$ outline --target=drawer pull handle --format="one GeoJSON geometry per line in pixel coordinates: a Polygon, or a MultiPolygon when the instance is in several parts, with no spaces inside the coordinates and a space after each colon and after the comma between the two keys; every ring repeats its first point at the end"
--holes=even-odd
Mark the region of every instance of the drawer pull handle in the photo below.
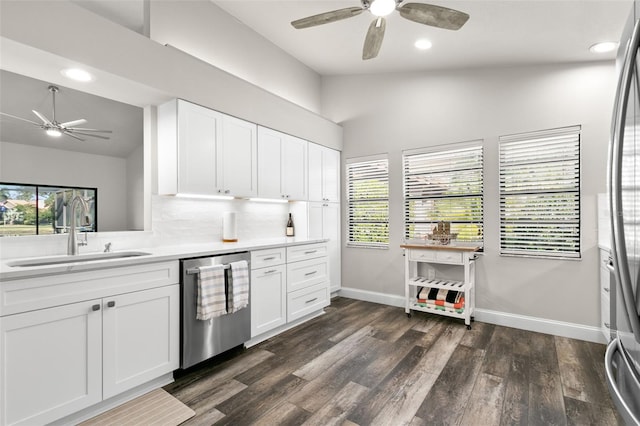
{"type": "Polygon", "coordinates": [[[266,261],[273,260],[275,259],[275,256],[270,256],[272,257],[267,257],[262,260],[266,261]]]}
{"type": "Polygon", "coordinates": [[[307,304],[315,301],[319,298],[316,297],[314,298],[309,300],[304,303],[307,304]]]}
{"type": "Polygon", "coordinates": [[[109,301],[107,304],[107,306],[111,308],[114,307],[115,307],[116,304],[115,301],[109,301]]]}
{"type": "Polygon", "coordinates": [[[91,309],[93,310],[91,311],[96,311],[100,310],[100,305],[98,304],[94,304],[96,305],[93,305],[91,309]]]}
{"type": "Polygon", "coordinates": [[[312,271],[312,272],[305,273],[305,276],[309,276],[317,273],[317,269],[316,271],[312,271]]]}
{"type": "Polygon", "coordinates": [[[313,250],[309,251],[305,251],[304,254],[312,254],[317,252],[317,250],[313,250]]]}
{"type": "Polygon", "coordinates": [[[606,288],[604,288],[605,293],[606,292],[610,292],[610,290],[607,286],[606,288]]]}
{"type": "Polygon", "coordinates": [[[264,274],[271,274],[277,272],[277,270],[267,270],[269,271],[265,271],[264,274]]]}
{"type": "Polygon", "coordinates": [[[604,324],[606,328],[610,328],[610,324],[605,322],[604,324]]]}

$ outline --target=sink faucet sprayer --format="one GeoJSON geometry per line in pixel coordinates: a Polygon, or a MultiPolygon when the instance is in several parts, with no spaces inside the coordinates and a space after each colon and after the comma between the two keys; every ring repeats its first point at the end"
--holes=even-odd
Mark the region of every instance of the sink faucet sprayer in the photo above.
{"type": "Polygon", "coordinates": [[[71,211],[71,219],[68,242],[68,248],[67,255],[77,255],[79,246],[87,246],[87,235],[85,231],[84,235],[84,241],[77,241],[76,228],[76,208],[79,204],[82,210],[81,213],[83,221],[81,226],[86,226],[90,225],[89,208],[87,201],[79,195],[77,195],[70,201],[71,211]]]}

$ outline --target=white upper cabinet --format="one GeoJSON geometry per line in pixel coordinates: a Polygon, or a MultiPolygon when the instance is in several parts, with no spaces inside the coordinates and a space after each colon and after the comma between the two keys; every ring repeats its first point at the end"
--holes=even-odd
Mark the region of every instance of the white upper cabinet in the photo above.
{"type": "Polygon", "coordinates": [[[274,198],[292,200],[307,200],[307,141],[270,129],[258,126],[258,196],[264,198],[274,198]]]}
{"type": "Polygon", "coordinates": [[[309,177],[309,201],[322,201],[339,202],[340,193],[339,188],[340,152],[314,143],[309,143],[309,177]]]}
{"type": "Polygon", "coordinates": [[[255,196],[257,192],[257,125],[178,99],[158,106],[158,193],[163,194],[178,194],[255,196]]]}
{"type": "Polygon", "coordinates": [[[218,169],[222,171],[222,180],[223,192],[228,195],[251,197],[257,195],[257,125],[228,115],[223,115],[222,122],[222,134],[218,157],[218,169]]]}

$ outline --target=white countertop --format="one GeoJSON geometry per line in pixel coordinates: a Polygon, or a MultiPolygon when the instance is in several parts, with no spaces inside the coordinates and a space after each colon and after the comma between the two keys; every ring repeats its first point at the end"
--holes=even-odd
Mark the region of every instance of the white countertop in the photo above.
{"type": "MultiPolygon", "coordinates": [[[[291,237],[293,238],[279,238],[259,240],[251,240],[234,243],[225,243],[219,242],[151,247],[141,247],[125,251],[139,251],[149,253],[149,255],[130,257],[105,259],[49,265],[22,267],[11,266],[7,264],[21,259],[1,259],[0,264],[0,281],[5,281],[47,275],[68,273],[132,265],[208,256],[213,256],[228,253],[257,250],[288,246],[325,242],[329,240],[320,238],[315,239],[291,237]]],[[[44,256],[36,258],[45,261],[49,257],[59,257],[57,256],[44,256]]],[[[90,254],[89,252],[85,253],[81,251],[81,254],[90,254]]]]}

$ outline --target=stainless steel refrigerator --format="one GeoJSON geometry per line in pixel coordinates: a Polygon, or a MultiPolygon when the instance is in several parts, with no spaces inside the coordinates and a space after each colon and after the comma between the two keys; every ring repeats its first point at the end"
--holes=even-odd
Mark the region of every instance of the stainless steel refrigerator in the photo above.
{"type": "Polygon", "coordinates": [[[640,41],[640,4],[636,2],[623,32],[617,58],[618,84],[613,114],[612,133],[609,149],[608,191],[611,213],[612,253],[616,290],[612,303],[611,324],[616,324],[605,357],[606,378],[613,401],[625,422],[630,425],[640,425],[640,235],[640,74],[638,67],[640,60],[638,53],[640,41]]]}

